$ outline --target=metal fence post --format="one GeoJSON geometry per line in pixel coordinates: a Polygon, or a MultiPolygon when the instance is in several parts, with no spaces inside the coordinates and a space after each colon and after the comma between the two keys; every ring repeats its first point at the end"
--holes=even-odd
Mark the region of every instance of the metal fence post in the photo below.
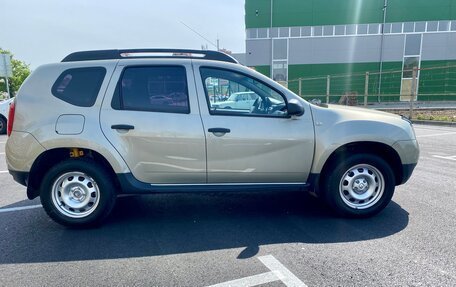
{"type": "Polygon", "coordinates": [[[417,67],[415,66],[414,68],[413,66],[412,77],[411,91],[410,100],[409,119],[412,119],[413,115],[413,108],[414,104],[413,104],[415,96],[416,96],[417,84],[417,67]]]}
{"type": "Polygon", "coordinates": [[[365,82],[364,99],[364,106],[367,107],[368,97],[368,92],[369,76],[369,72],[366,72],[365,75],[365,82]]]}
{"type": "Polygon", "coordinates": [[[301,96],[302,96],[302,80],[300,77],[298,80],[299,88],[299,90],[298,95],[301,96]]]}
{"type": "Polygon", "coordinates": [[[329,103],[330,89],[330,75],[327,75],[327,79],[326,92],[326,103],[330,104],[329,103]]]}

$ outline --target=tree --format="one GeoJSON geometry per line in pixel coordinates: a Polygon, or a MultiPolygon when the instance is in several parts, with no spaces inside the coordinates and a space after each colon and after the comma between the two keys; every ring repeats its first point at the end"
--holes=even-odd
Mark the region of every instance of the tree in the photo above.
{"type": "MultiPolygon", "coordinates": [[[[5,54],[7,54],[11,55],[11,60],[13,76],[7,80],[9,80],[9,85],[11,96],[15,95],[24,81],[29,75],[31,72],[29,66],[29,65],[22,61],[16,59],[15,60],[13,55],[10,51],[1,49],[0,47],[0,53],[5,54]]],[[[6,82],[0,82],[0,91],[6,91],[6,82]]]]}

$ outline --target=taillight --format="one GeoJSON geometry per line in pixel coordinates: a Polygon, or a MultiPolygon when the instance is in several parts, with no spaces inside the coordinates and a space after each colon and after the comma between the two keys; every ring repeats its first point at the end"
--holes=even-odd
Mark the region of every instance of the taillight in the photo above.
{"type": "Polygon", "coordinates": [[[7,125],[7,135],[10,136],[12,131],[13,127],[15,112],[15,100],[13,100],[9,107],[9,111],[7,125]]]}

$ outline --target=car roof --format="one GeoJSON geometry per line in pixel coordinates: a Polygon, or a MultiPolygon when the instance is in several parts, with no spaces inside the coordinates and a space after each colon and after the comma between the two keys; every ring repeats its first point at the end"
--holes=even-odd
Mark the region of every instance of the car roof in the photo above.
{"type": "Polygon", "coordinates": [[[240,64],[237,60],[231,56],[220,51],[204,50],[178,49],[120,49],[122,50],[114,49],[109,50],[103,50],[81,51],[72,53],[66,56],[61,62],[71,62],[86,61],[101,60],[124,59],[153,58],[174,58],[197,59],[211,60],[240,64]]]}

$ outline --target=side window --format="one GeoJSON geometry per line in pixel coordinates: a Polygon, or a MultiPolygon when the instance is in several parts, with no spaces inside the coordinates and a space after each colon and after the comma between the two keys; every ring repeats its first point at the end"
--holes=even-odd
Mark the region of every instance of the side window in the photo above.
{"type": "Polygon", "coordinates": [[[51,90],[52,94],[56,97],[70,104],[82,107],[89,107],[94,105],[102,83],[106,73],[106,69],[102,67],[89,67],[85,68],[79,68],[69,69],[65,71],[58,77],[51,90]]]}
{"type": "Polygon", "coordinates": [[[283,96],[273,89],[265,84],[246,75],[236,72],[227,70],[203,67],[200,70],[208,101],[209,109],[211,114],[256,116],[260,115],[265,116],[287,116],[286,106],[286,102],[283,96]]]}
{"type": "Polygon", "coordinates": [[[187,84],[186,71],[184,67],[178,66],[145,66],[143,67],[129,67],[125,69],[119,82],[111,104],[114,109],[144,111],[159,112],[182,113],[190,113],[187,84]]]}

